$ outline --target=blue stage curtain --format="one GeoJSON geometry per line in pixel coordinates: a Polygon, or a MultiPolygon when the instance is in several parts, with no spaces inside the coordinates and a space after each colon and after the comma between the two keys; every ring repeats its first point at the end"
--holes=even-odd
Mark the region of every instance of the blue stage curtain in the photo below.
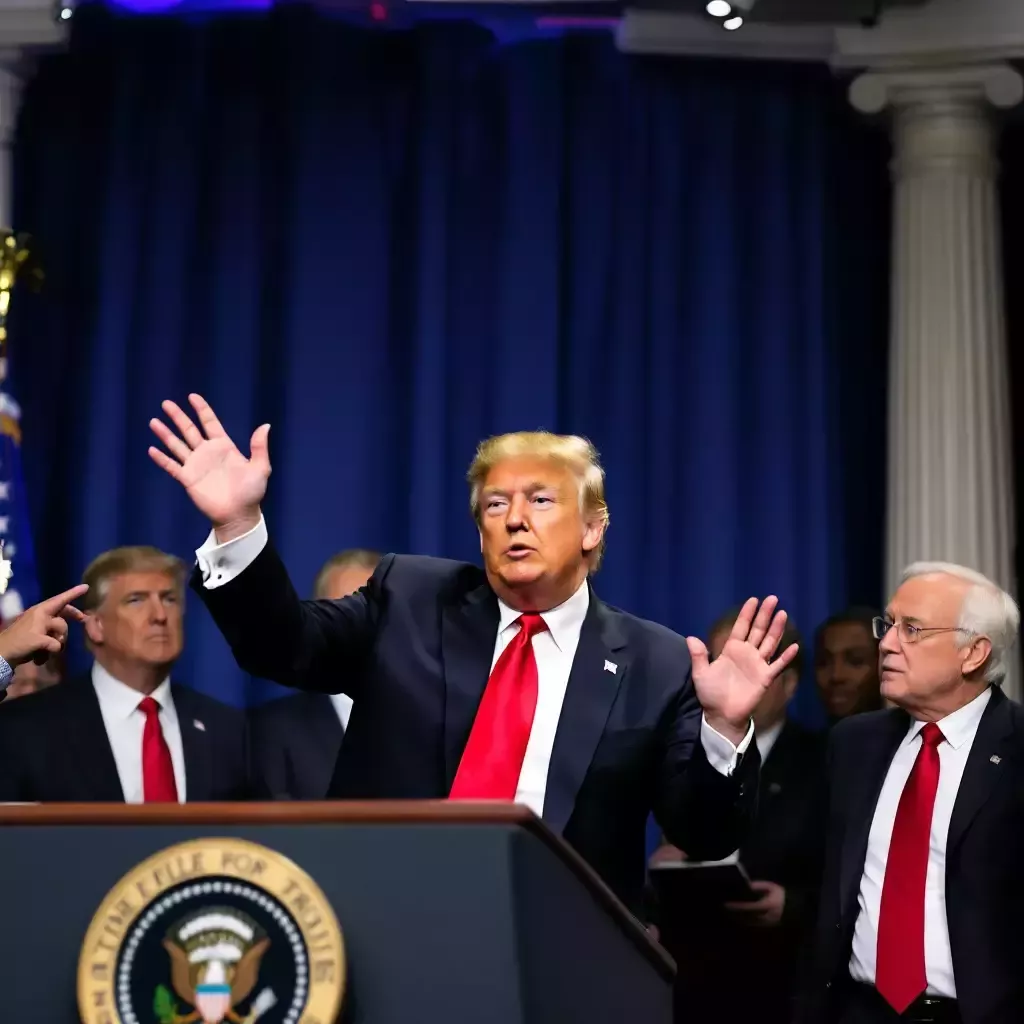
{"type": "MultiPolygon", "coordinates": [[[[813,67],[625,58],[605,35],[545,38],[504,46],[480,28],[454,23],[393,32],[364,30],[302,10],[188,23],[80,10],[69,53],[45,59],[26,94],[16,152],[17,228],[33,232],[49,277],[42,293],[18,298],[18,378],[24,405],[26,469],[42,577],[49,590],[70,584],[96,552],[120,543],[154,543],[191,561],[207,530],[178,486],[147,460],[148,422],[163,398],[203,392],[240,445],[266,420],[274,469],[265,512],[298,589],[308,591],[322,559],[347,545],[478,559],[463,476],[478,440],[493,432],[540,427],[589,435],[605,458],[612,523],[605,565],[594,582],[603,599],[681,631],[703,633],[720,611],[749,595],[776,592],[805,631],[845,601],[880,598],[888,211],[884,136],[859,122],[829,72],[813,67]]],[[[199,603],[191,602],[182,678],[234,704],[262,700],[276,690],[241,674],[199,603]]],[[[810,689],[799,697],[798,715],[815,716],[810,689]]]]}

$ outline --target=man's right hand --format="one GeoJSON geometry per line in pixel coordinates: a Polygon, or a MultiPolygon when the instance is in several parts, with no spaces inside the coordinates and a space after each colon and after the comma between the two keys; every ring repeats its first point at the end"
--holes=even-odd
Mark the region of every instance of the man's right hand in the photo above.
{"type": "Polygon", "coordinates": [[[189,401],[198,416],[202,432],[176,403],[164,400],[162,408],[178,430],[178,435],[157,418],[150,420],[151,429],[170,452],[170,456],[156,447],[148,448],[153,461],[184,487],[195,505],[212,522],[218,543],[223,543],[243,535],[256,526],[260,519],[260,503],[264,497],[271,470],[268,451],[269,423],[258,427],[250,439],[250,458],[246,458],[228,436],[209,404],[199,394],[189,394],[189,401]]]}
{"type": "Polygon", "coordinates": [[[85,584],[80,584],[62,593],[47,599],[27,609],[5,629],[0,634],[0,654],[12,668],[30,661],[42,664],[53,654],[59,653],[66,643],[68,632],[68,620],[84,621],[86,615],[69,603],[88,592],[89,587],[85,584]]]}

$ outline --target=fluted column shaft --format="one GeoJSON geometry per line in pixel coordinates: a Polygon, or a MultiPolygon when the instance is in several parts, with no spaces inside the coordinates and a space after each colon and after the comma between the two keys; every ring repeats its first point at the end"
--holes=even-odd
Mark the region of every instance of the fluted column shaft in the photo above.
{"type": "MultiPolygon", "coordinates": [[[[851,86],[851,102],[866,113],[892,107],[894,216],[888,418],[888,462],[885,579],[890,594],[906,564],[922,559],[952,561],[974,568],[1016,595],[1014,502],[1010,405],[999,219],[996,106],[1010,107],[1021,100],[1022,79],[1007,65],[917,72],[867,73],[851,86]]],[[[1009,695],[1020,698],[1019,653],[1004,684],[1009,695]]]]}

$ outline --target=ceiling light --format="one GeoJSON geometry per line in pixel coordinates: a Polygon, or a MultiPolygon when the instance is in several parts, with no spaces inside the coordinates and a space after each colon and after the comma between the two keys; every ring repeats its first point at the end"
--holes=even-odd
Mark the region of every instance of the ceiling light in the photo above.
{"type": "Polygon", "coordinates": [[[718,18],[728,18],[732,13],[732,5],[726,0],[709,0],[706,6],[706,11],[710,16],[718,18]]]}
{"type": "Polygon", "coordinates": [[[736,16],[727,19],[722,22],[722,27],[730,32],[738,29],[744,24],[744,19],[740,16],[736,16]]]}

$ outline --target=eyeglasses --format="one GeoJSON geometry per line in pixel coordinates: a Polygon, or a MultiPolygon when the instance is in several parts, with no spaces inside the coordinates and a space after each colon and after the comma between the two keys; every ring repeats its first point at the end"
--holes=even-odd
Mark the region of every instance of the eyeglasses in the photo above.
{"type": "Polygon", "coordinates": [[[875,639],[881,640],[891,628],[895,626],[899,640],[905,643],[914,643],[922,639],[928,634],[955,632],[962,632],[970,634],[971,631],[960,627],[921,627],[902,620],[898,622],[894,622],[884,617],[877,616],[872,619],[872,631],[875,639]]]}

